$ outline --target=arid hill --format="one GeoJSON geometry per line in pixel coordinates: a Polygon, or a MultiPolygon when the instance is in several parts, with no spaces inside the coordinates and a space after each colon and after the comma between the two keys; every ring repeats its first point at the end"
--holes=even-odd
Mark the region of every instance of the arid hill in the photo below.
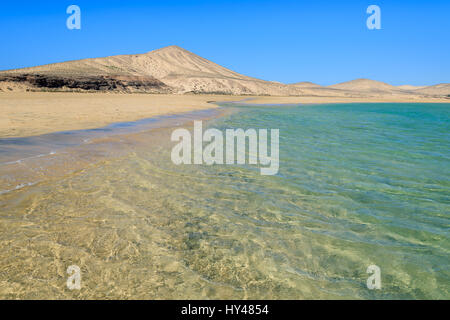
{"type": "Polygon", "coordinates": [[[291,84],[289,85],[292,86],[300,88],[321,88],[323,87],[319,85],[311,82],[305,81],[304,82],[300,82],[291,84]]]}
{"type": "Polygon", "coordinates": [[[427,86],[421,86],[405,85],[399,85],[401,86],[397,86],[397,88],[403,90],[412,91],[424,88],[427,86]]]}
{"type": "Polygon", "coordinates": [[[0,73],[0,82],[8,82],[12,90],[28,88],[40,90],[47,87],[40,85],[44,82],[43,78],[48,78],[47,83],[60,83],[60,87],[53,85],[46,88],[56,90],[71,91],[76,89],[85,90],[89,83],[98,82],[98,90],[110,90],[111,86],[102,84],[106,79],[113,80],[120,83],[117,87],[112,86],[113,91],[129,91],[158,92],[165,93],[169,91],[175,93],[214,93],[238,95],[243,94],[270,95],[294,95],[302,93],[296,89],[279,83],[260,80],[239,74],[192,53],[177,46],[170,46],[144,54],[132,55],[122,55],[103,58],[88,59],[6,71],[0,73]],[[131,79],[137,79],[130,88],[124,88],[120,79],[131,79]],[[66,79],[75,78],[80,86],[66,86],[66,79]],[[34,78],[42,79],[40,83],[35,83],[34,78]],[[84,78],[86,83],[82,83],[84,78]]]}
{"type": "Polygon", "coordinates": [[[414,91],[416,93],[427,95],[442,96],[446,96],[450,97],[450,84],[448,83],[442,83],[444,84],[439,84],[422,88],[419,89],[414,91]]]}
{"type": "Polygon", "coordinates": [[[445,96],[449,94],[449,84],[442,84],[434,86],[414,89],[404,87],[395,87],[382,82],[365,79],[360,79],[325,87],[309,82],[302,82],[288,85],[272,81],[266,81],[242,75],[201,57],[177,46],[170,46],[143,54],[113,56],[104,58],[94,58],[5,71],[0,72],[0,91],[86,91],[162,93],[184,94],[188,93],[205,94],[250,95],[277,96],[350,97],[362,98],[367,97],[402,97],[409,96],[413,99],[430,96],[445,96]]]}
{"type": "Polygon", "coordinates": [[[328,87],[330,88],[344,90],[362,92],[393,92],[402,90],[396,87],[383,82],[367,79],[357,79],[350,81],[341,83],[329,86],[328,87]]]}

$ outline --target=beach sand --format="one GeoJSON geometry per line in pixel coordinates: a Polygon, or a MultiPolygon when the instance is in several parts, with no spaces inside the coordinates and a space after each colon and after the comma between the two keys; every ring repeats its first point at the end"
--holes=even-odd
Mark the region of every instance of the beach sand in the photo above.
{"type": "Polygon", "coordinates": [[[122,94],[100,93],[76,93],[13,92],[9,93],[0,93],[0,138],[22,137],[39,135],[54,132],[96,128],[117,122],[132,121],[167,114],[172,114],[219,107],[211,102],[239,101],[246,99],[244,103],[267,104],[332,103],[359,102],[449,102],[449,99],[412,99],[406,100],[402,98],[372,98],[314,97],[238,96],[216,95],[181,95],[159,94],[122,94]]]}
{"type": "Polygon", "coordinates": [[[208,101],[231,101],[243,99],[240,97],[230,96],[198,95],[124,94],[88,93],[1,93],[0,98],[0,134],[0,138],[31,136],[60,131],[98,128],[116,122],[132,121],[167,114],[180,113],[218,107],[208,101]]]}

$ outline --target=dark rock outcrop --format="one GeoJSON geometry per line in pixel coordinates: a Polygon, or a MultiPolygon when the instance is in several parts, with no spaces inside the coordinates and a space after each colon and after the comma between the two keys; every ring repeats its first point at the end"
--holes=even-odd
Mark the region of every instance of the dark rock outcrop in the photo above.
{"type": "Polygon", "coordinates": [[[139,92],[166,93],[172,91],[169,87],[159,80],[152,77],[136,76],[79,76],[81,75],[67,77],[63,76],[36,74],[2,74],[0,77],[0,82],[7,82],[27,84],[33,88],[44,90],[45,89],[51,90],[72,91],[107,91],[130,92],[139,92]]]}

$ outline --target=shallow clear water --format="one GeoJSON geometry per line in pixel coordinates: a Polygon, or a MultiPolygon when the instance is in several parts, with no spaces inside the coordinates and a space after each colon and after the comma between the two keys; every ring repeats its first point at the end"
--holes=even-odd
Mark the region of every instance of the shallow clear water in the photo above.
{"type": "MultiPolygon", "coordinates": [[[[55,154],[51,177],[34,185],[0,195],[0,298],[89,298],[284,299],[353,298],[362,299],[449,298],[450,280],[450,104],[343,104],[335,105],[279,107],[242,107],[229,115],[209,122],[208,126],[219,128],[280,128],[280,170],[277,176],[261,176],[258,166],[236,166],[173,165],[170,159],[172,129],[161,129],[121,135],[92,142],[89,147],[67,149],[62,157],[55,154]],[[67,267],[74,264],[80,266],[82,273],[82,289],[74,292],[66,288],[67,267]],[[368,265],[381,267],[382,290],[369,290],[366,285],[368,265]]],[[[33,163],[33,170],[39,172],[40,165],[33,163]]]]}

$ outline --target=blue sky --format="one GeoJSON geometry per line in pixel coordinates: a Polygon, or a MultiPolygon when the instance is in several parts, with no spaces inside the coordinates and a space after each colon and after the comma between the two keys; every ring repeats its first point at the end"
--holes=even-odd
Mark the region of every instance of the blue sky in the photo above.
{"type": "Polygon", "coordinates": [[[450,81],[450,1],[398,1],[394,0],[384,1],[375,0],[367,1],[282,1],[249,0],[233,1],[212,0],[206,1],[178,1],[170,0],[154,1],[116,0],[102,1],[66,0],[50,1],[16,1],[0,1],[0,70],[87,58],[124,54],[144,53],[165,46],[175,44],[240,73],[259,78],[287,83],[302,81],[310,81],[325,85],[360,78],[369,78],[395,84],[428,85],[450,81]],[[82,30],[68,30],[66,26],[66,8],[73,3],[80,6],[82,14],[82,30]],[[366,27],[367,7],[376,3],[381,9],[381,30],[370,30],[366,27]]]}

